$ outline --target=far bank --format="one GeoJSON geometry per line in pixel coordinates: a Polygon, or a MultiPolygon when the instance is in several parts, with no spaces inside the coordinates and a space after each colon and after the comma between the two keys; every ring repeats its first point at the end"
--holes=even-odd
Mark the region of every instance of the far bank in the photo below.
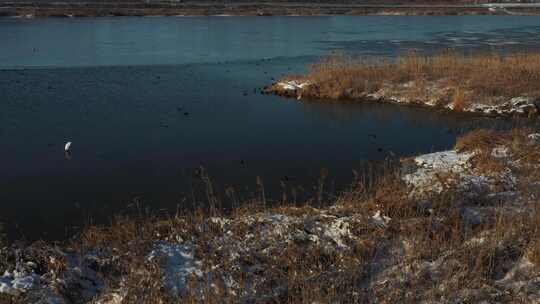
{"type": "Polygon", "coordinates": [[[457,4],[443,2],[423,4],[400,4],[379,2],[375,3],[368,2],[352,3],[344,1],[330,3],[318,2],[235,2],[173,2],[167,1],[145,2],[138,2],[134,1],[122,2],[107,1],[103,2],[58,2],[4,1],[0,3],[0,16],[31,17],[88,17],[111,16],[202,16],[221,15],[244,16],[310,16],[333,15],[481,15],[540,15],[540,4],[457,4]]]}

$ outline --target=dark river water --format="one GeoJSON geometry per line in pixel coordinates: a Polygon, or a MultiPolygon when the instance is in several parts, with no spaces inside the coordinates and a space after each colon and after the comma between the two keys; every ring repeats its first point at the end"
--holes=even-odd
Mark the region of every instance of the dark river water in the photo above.
{"type": "Polygon", "coordinates": [[[304,72],[305,65],[335,50],[357,54],[391,56],[412,48],[431,51],[452,47],[470,50],[534,49],[540,45],[540,17],[340,17],[185,17],[66,19],[0,19],[0,218],[10,238],[44,239],[63,239],[88,222],[105,222],[114,214],[123,211],[135,202],[158,212],[202,204],[207,201],[199,168],[203,167],[212,180],[217,194],[222,195],[224,188],[234,188],[240,200],[249,198],[257,188],[257,176],[263,180],[267,197],[275,201],[294,187],[301,196],[310,197],[324,167],[328,171],[327,188],[330,193],[337,193],[353,180],[352,170],[362,168],[366,162],[383,160],[390,155],[404,156],[450,148],[459,134],[474,127],[509,128],[516,122],[444,113],[423,109],[389,105],[304,103],[261,94],[258,90],[284,74],[304,72]],[[71,158],[65,158],[64,143],[73,141],[71,158]]]}

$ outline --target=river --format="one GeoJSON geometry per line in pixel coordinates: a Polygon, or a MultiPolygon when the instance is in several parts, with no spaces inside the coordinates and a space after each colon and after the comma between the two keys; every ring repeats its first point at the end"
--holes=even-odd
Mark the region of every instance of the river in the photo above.
{"type": "Polygon", "coordinates": [[[346,188],[353,178],[352,170],[361,168],[368,162],[383,160],[391,155],[404,156],[450,148],[459,134],[476,127],[509,128],[516,122],[392,105],[304,103],[261,94],[259,89],[285,74],[304,72],[307,64],[335,51],[367,56],[392,56],[410,49],[432,52],[450,47],[471,51],[535,49],[540,45],[540,21],[539,17],[497,16],[400,17],[396,16],[252,17],[142,17],[26,19],[20,18],[0,18],[0,220],[11,238],[61,240],[88,223],[102,222],[134,205],[156,213],[175,210],[206,202],[206,188],[200,177],[200,167],[211,177],[216,193],[220,196],[226,188],[234,188],[241,202],[260,190],[256,180],[260,176],[269,200],[280,200],[284,188],[291,200],[292,189],[309,198],[323,168],[329,172],[325,183],[329,195],[346,188]],[[64,143],[73,142],[71,156],[64,155],[64,143]]]}

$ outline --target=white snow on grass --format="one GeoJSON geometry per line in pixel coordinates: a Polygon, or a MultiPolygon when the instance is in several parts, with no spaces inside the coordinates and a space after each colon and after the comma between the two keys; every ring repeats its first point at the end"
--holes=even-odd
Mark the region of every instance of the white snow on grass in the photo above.
{"type": "Polygon", "coordinates": [[[496,147],[492,150],[491,155],[496,158],[506,158],[510,156],[509,154],[510,152],[509,148],[505,146],[498,146],[500,147],[496,147]]]}
{"type": "Polygon", "coordinates": [[[427,154],[421,155],[415,158],[414,159],[415,163],[420,167],[427,169],[442,170],[448,170],[457,172],[461,172],[465,168],[469,166],[468,162],[474,154],[472,153],[460,153],[454,150],[446,151],[427,154]]]}
{"type": "MultiPolygon", "coordinates": [[[[424,193],[431,192],[439,193],[445,188],[440,179],[441,174],[450,174],[448,173],[460,174],[464,173],[470,166],[469,161],[475,154],[467,152],[465,153],[460,153],[454,150],[446,151],[421,155],[413,159],[417,167],[413,172],[403,175],[402,178],[405,182],[413,188],[410,195],[420,195],[424,193]]],[[[469,181],[474,182],[474,180],[469,181]]]]}
{"type": "MultiPolygon", "coordinates": [[[[504,186],[503,192],[513,190],[517,184],[517,180],[509,167],[500,172],[486,173],[477,172],[471,165],[470,160],[476,154],[473,152],[459,152],[453,150],[422,155],[413,159],[416,166],[415,170],[402,176],[403,181],[407,184],[412,187],[411,195],[416,196],[421,196],[427,193],[439,193],[449,186],[457,186],[463,193],[464,197],[473,197],[482,193],[487,194],[498,188],[504,186]]],[[[506,158],[510,157],[509,149],[505,147],[498,147],[492,150],[493,157],[506,158]]]]}
{"type": "Polygon", "coordinates": [[[350,229],[349,218],[338,218],[327,225],[323,226],[323,232],[322,236],[333,241],[339,248],[348,248],[344,241],[346,238],[350,238],[351,234],[350,229]]]}
{"type": "Polygon", "coordinates": [[[379,209],[371,218],[372,222],[376,225],[383,228],[386,227],[389,222],[390,222],[391,218],[387,216],[381,215],[381,211],[379,209]]]}
{"type": "Polygon", "coordinates": [[[528,135],[528,138],[532,140],[535,144],[536,143],[540,144],[540,133],[535,133],[528,135]]]}
{"type": "Polygon", "coordinates": [[[310,83],[306,81],[307,82],[303,82],[295,80],[292,80],[288,81],[281,81],[277,83],[277,86],[283,90],[289,91],[293,91],[300,90],[310,85],[310,83]]]}
{"type": "Polygon", "coordinates": [[[515,97],[504,103],[496,105],[491,105],[481,104],[477,103],[465,108],[464,111],[469,112],[479,112],[487,114],[497,114],[501,115],[506,114],[506,115],[513,114],[526,114],[530,111],[535,111],[536,107],[537,100],[533,98],[527,97],[515,97]]]}
{"type": "Polygon", "coordinates": [[[35,284],[39,282],[39,276],[32,274],[28,274],[24,272],[20,272],[16,271],[11,272],[7,271],[0,277],[0,293],[3,293],[13,295],[18,295],[27,291],[32,288],[35,284]]]}
{"type": "Polygon", "coordinates": [[[186,244],[175,244],[159,243],[151,252],[148,259],[152,261],[156,259],[163,259],[161,267],[164,276],[163,278],[165,286],[175,295],[185,294],[188,290],[188,285],[189,281],[192,276],[198,277],[202,277],[201,262],[194,259],[193,246],[186,244]]]}

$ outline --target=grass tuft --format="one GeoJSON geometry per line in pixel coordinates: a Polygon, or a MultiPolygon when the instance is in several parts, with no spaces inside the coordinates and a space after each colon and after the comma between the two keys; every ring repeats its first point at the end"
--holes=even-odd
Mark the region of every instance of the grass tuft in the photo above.
{"type": "Polygon", "coordinates": [[[508,140],[509,136],[510,135],[490,130],[481,129],[472,131],[461,137],[456,140],[455,149],[459,151],[467,151],[484,150],[495,147],[501,145],[508,140]]]}

